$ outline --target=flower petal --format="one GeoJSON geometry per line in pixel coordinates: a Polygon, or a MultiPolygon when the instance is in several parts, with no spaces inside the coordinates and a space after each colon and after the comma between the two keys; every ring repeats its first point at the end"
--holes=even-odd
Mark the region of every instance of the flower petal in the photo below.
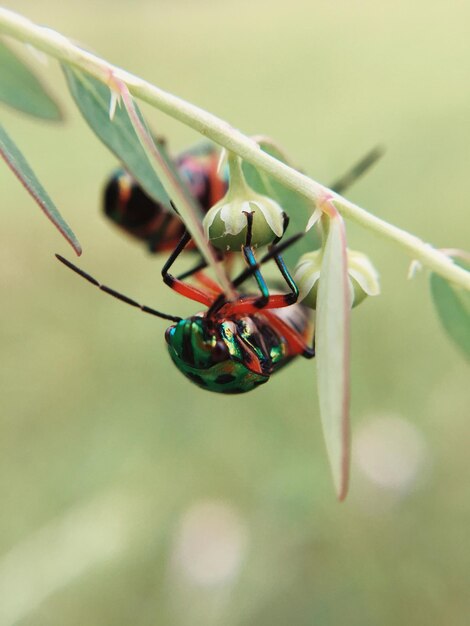
{"type": "Polygon", "coordinates": [[[277,203],[266,197],[261,196],[255,201],[250,201],[250,204],[259,208],[271,230],[275,233],[276,237],[282,237],[283,233],[283,212],[281,207],[277,203]]]}

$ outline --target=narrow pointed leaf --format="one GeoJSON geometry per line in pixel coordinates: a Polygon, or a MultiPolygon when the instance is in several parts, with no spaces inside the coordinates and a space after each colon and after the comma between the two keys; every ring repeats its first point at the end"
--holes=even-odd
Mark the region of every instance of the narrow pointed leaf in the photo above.
{"type": "Polygon", "coordinates": [[[338,215],[330,219],[330,225],[323,257],[317,299],[316,340],[317,383],[321,418],[326,445],[337,495],[340,500],[346,497],[348,486],[350,445],[349,408],[349,340],[350,300],[349,282],[347,273],[346,242],[343,219],[338,215]]]}
{"type": "Polygon", "coordinates": [[[182,180],[175,166],[163,150],[159,149],[153,140],[147,127],[130,93],[122,82],[119,86],[124,106],[135,131],[142,145],[155,173],[163,183],[165,189],[171,198],[173,205],[177,207],[179,214],[192,236],[199,250],[213,269],[224,292],[230,297],[235,297],[234,289],[221,265],[217,261],[214,254],[208,244],[202,226],[201,212],[182,180]]]}
{"type": "Polygon", "coordinates": [[[101,141],[112,151],[150,196],[170,209],[170,200],[161,182],[153,169],[136,133],[124,107],[117,106],[112,121],[110,117],[110,110],[111,92],[109,87],[86,73],[64,64],[62,66],[70,92],[76,104],[89,126],[101,141]]]}
{"type": "MultiPolygon", "coordinates": [[[[470,293],[454,285],[433,272],[430,277],[430,285],[432,297],[441,322],[446,331],[452,339],[463,352],[468,359],[470,359],[470,293]]],[[[457,264],[461,265],[465,269],[469,269],[470,266],[458,260],[457,264]]]]}
{"type": "Polygon", "coordinates": [[[116,107],[112,121],[110,117],[111,92],[109,87],[86,73],[63,64],[63,69],[71,93],[79,109],[90,127],[104,144],[116,155],[126,168],[152,198],[172,210],[170,196],[202,254],[213,268],[224,291],[230,295],[232,291],[231,285],[208,245],[201,226],[202,218],[199,207],[193,202],[185,184],[181,179],[163,144],[154,142],[140,111],[128,92],[126,86],[114,80],[123,100],[123,105],[116,107]]]}
{"type": "Polygon", "coordinates": [[[0,100],[12,107],[20,111],[42,119],[51,120],[62,120],[62,115],[58,105],[48,93],[42,83],[26,64],[9,49],[4,43],[0,40],[0,100]]]}
{"type": "Polygon", "coordinates": [[[78,256],[81,254],[81,247],[74,233],[62,217],[47,193],[37,178],[33,171],[16,145],[8,135],[2,125],[0,125],[0,154],[10,168],[43,211],[61,233],[73,247],[78,256]]]}

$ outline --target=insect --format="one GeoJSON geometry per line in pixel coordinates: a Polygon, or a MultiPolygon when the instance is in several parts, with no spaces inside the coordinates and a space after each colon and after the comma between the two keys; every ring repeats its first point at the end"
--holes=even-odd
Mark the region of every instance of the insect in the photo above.
{"type": "MultiPolygon", "coordinates": [[[[146,243],[150,252],[157,253],[173,250],[183,234],[185,227],[176,213],[164,205],[153,200],[124,168],[119,168],[113,174],[106,185],[104,192],[103,205],[105,215],[120,228],[132,236],[146,243]]],[[[174,160],[182,181],[186,184],[191,195],[196,201],[204,213],[225,195],[228,184],[227,177],[218,172],[218,167],[220,152],[215,145],[206,142],[198,145],[182,153],[174,160]]],[[[192,241],[186,249],[194,249],[192,241]]]]}
{"type": "MultiPolygon", "coordinates": [[[[62,263],[86,280],[106,293],[142,311],[174,323],[166,330],[165,337],[170,356],[177,367],[187,378],[200,387],[215,392],[231,394],[247,392],[268,381],[270,377],[297,356],[315,357],[314,334],[310,310],[297,302],[298,289],[280,254],[300,238],[301,234],[292,236],[281,244],[277,238],[258,263],[255,258],[251,244],[252,214],[247,214],[247,236],[242,251],[247,267],[231,281],[235,290],[241,287],[234,299],[228,300],[218,285],[203,272],[205,261],[201,262],[192,269],[176,277],[169,271],[182,251],[196,247],[176,214],[150,199],[129,175],[121,170],[109,181],[105,194],[105,211],[108,216],[130,234],[146,242],[152,252],[174,249],[162,270],[163,281],[171,288],[182,295],[205,306],[206,310],[187,318],[167,314],[142,304],[103,284],[61,256],[55,255],[62,263]],[[271,294],[260,270],[260,266],[273,259],[289,289],[286,294],[271,294]],[[243,292],[243,286],[250,277],[255,277],[261,296],[243,292]],[[201,287],[187,283],[183,280],[192,274],[201,287]]],[[[187,179],[190,191],[205,211],[225,193],[228,183],[217,175],[218,154],[215,148],[208,146],[204,160],[197,159],[191,151],[180,156],[177,163],[181,176],[187,179]]],[[[367,169],[381,154],[376,148],[333,185],[338,191],[343,190],[367,169]]],[[[283,232],[287,227],[288,219],[285,215],[283,232]]]]}
{"type": "Polygon", "coordinates": [[[162,269],[162,276],[165,283],[180,294],[207,307],[205,311],[187,318],[166,314],[141,304],[101,283],[61,256],[56,255],[61,262],[82,277],[106,293],[147,313],[174,322],[166,331],[165,338],[170,356],[176,366],[187,378],[200,387],[210,391],[231,394],[247,392],[268,381],[271,376],[299,354],[309,359],[314,356],[313,331],[309,309],[296,303],[298,290],[281,257],[281,252],[298,239],[300,235],[293,236],[278,246],[273,246],[255,267],[246,267],[232,282],[234,288],[240,287],[259,270],[259,266],[272,259],[276,262],[289,288],[289,293],[252,295],[239,291],[236,298],[229,301],[216,283],[196,267],[193,273],[201,288],[184,282],[181,276],[175,277],[169,272],[177,257],[191,241],[186,232],[162,269]]]}

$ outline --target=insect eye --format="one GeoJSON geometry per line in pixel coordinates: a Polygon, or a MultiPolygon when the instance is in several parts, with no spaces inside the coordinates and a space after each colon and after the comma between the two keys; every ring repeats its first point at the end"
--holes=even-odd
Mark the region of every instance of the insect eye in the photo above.
{"type": "Polygon", "coordinates": [[[174,327],[175,326],[171,326],[167,328],[165,332],[165,339],[168,344],[170,344],[171,337],[173,333],[174,327]]]}
{"type": "Polygon", "coordinates": [[[219,362],[229,359],[229,355],[227,347],[224,342],[219,340],[216,343],[212,350],[212,358],[214,362],[219,362]]]}

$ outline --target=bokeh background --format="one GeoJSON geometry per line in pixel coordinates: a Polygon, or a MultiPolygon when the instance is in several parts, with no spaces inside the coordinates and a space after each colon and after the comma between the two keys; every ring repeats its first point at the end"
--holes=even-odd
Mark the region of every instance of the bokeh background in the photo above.
{"type": "MultiPolygon", "coordinates": [[[[271,626],[469,624],[469,372],[461,355],[442,332],[429,298],[426,272],[407,282],[408,259],[394,246],[348,223],[350,247],[366,251],[380,270],[383,294],[353,311],[353,460],[350,496],[343,505],[335,501],[319,423],[313,362],[299,360],[255,392],[237,398],[212,395],[192,386],[172,366],[163,343],[164,323],[111,301],[57,264],[53,252],[73,255],[9,172],[2,166],[0,217],[0,622],[2,626],[140,625],[271,626]]],[[[108,59],[221,116],[246,133],[264,133],[277,139],[305,171],[327,184],[374,145],[383,144],[388,152],[378,165],[349,191],[349,197],[369,210],[439,246],[469,248],[468,174],[470,161],[470,4],[461,1],[253,0],[135,0],[93,1],[11,0],[3,4],[56,29],[108,59]]],[[[116,163],[77,114],[54,61],[40,70],[67,112],[65,125],[43,124],[2,108],[2,119],[84,245],[80,265],[108,284],[155,307],[184,315],[195,308],[160,283],[161,262],[112,229],[99,213],[103,182],[116,163]]],[[[152,128],[167,136],[175,153],[198,140],[194,132],[147,108],[152,128]]]]}

